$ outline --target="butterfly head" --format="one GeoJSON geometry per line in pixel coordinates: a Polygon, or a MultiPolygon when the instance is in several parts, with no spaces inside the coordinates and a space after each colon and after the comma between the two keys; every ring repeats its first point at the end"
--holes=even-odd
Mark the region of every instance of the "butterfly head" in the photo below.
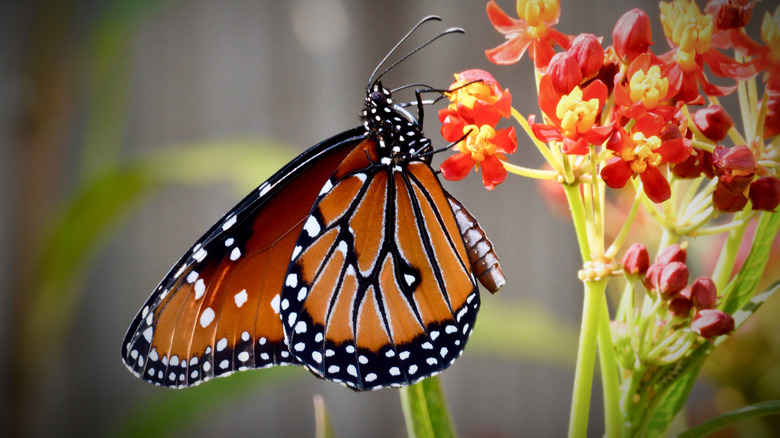
{"type": "Polygon", "coordinates": [[[393,101],[391,91],[382,86],[381,82],[376,82],[367,90],[365,106],[362,112],[363,126],[368,136],[376,140],[382,162],[397,164],[402,161],[407,161],[418,157],[421,152],[427,151],[430,147],[430,140],[424,136],[421,125],[415,117],[401,106],[393,101]]]}

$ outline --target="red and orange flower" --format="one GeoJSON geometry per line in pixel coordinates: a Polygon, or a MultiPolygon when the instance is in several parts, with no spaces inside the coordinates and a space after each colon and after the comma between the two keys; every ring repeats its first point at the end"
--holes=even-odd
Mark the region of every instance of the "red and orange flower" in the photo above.
{"type": "Polygon", "coordinates": [[[640,117],[629,133],[623,127],[619,127],[607,144],[607,147],[614,155],[601,170],[600,174],[605,183],[612,188],[623,188],[630,178],[639,175],[642,182],[643,192],[654,202],[659,203],[671,198],[671,188],[666,178],[658,167],[668,163],[681,163],[688,159],[691,155],[690,141],[682,137],[678,128],[673,124],[659,125],[656,119],[649,117],[640,117]]]}
{"type": "Polygon", "coordinates": [[[490,0],[487,6],[487,14],[490,21],[496,30],[505,35],[507,41],[499,46],[485,51],[487,58],[492,62],[498,64],[513,64],[520,60],[527,50],[536,67],[542,69],[546,67],[554,54],[554,43],[568,50],[571,38],[551,27],[557,24],[560,16],[560,0],[518,0],[516,6],[519,19],[508,16],[494,1],[490,0]]]}
{"type": "Polygon", "coordinates": [[[483,183],[487,189],[492,189],[506,179],[507,172],[502,163],[505,153],[514,153],[517,145],[514,127],[496,130],[495,127],[502,117],[511,117],[511,95],[508,90],[502,90],[497,81],[486,70],[466,70],[456,76],[456,82],[452,84],[448,93],[451,103],[448,107],[439,111],[439,118],[442,123],[441,133],[445,140],[456,143],[453,148],[460,153],[450,157],[441,164],[440,169],[444,177],[449,180],[461,180],[473,169],[482,171],[483,183]]]}

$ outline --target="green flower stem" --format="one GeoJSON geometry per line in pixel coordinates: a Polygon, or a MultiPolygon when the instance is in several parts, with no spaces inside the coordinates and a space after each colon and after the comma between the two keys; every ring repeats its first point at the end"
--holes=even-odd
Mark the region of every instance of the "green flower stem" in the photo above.
{"type": "Polygon", "coordinates": [[[408,436],[414,438],[448,438],[457,436],[443,393],[438,376],[433,376],[408,387],[404,387],[399,390],[403,412],[407,428],[408,436]]]}
{"type": "Polygon", "coordinates": [[[573,222],[583,262],[589,261],[591,256],[590,247],[585,228],[586,218],[586,214],[578,185],[562,184],[570,207],[573,222]]]}
{"type": "Polygon", "coordinates": [[[560,174],[563,170],[560,164],[560,160],[556,158],[547,145],[536,138],[527,120],[516,109],[512,108],[512,115],[515,119],[523,128],[526,132],[528,136],[534,143],[537,148],[544,157],[547,162],[551,164],[556,171],[560,174]]]}
{"type": "Polygon", "coordinates": [[[604,396],[605,428],[605,436],[610,437],[615,437],[619,435],[622,421],[619,406],[620,395],[619,390],[619,378],[617,360],[615,350],[612,342],[610,326],[610,321],[607,302],[606,295],[602,294],[602,302],[599,320],[598,335],[598,348],[602,382],[602,389],[604,396]]]}
{"type": "Polygon", "coordinates": [[[558,175],[556,172],[547,170],[532,169],[527,167],[519,166],[509,163],[505,161],[502,161],[503,166],[507,171],[520,176],[536,179],[542,179],[555,180],[558,175]]]}
{"type": "Polygon", "coordinates": [[[726,241],[723,246],[715,268],[713,272],[712,278],[716,285],[718,291],[723,291],[728,283],[735,263],[738,251],[746,229],[747,223],[744,219],[750,212],[743,211],[734,214],[734,222],[743,221],[740,225],[734,228],[728,233],[726,241]]]}
{"type": "Polygon", "coordinates": [[[605,290],[607,282],[607,278],[596,281],[584,281],[584,295],[583,312],[575,372],[569,428],[569,438],[586,437],[590,404],[599,322],[605,290]]]}
{"type": "Polygon", "coordinates": [[[622,246],[630,230],[640,206],[642,192],[636,192],[634,200],[627,216],[617,235],[608,249],[605,256],[610,259],[614,258],[619,250],[622,246]]]}

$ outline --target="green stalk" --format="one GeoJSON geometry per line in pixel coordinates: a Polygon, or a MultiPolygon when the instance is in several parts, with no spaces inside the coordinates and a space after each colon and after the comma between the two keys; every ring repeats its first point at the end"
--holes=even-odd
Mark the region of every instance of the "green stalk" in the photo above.
{"type": "MultiPolygon", "coordinates": [[[[715,268],[713,272],[712,278],[716,285],[718,291],[723,291],[728,283],[735,264],[738,251],[746,230],[747,222],[743,221],[741,225],[732,229],[728,234],[726,241],[723,246],[715,268]]],[[[743,217],[751,213],[742,211],[735,214],[733,221],[740,221],[745,218],[743,217]]]]}
{"type": "Polygon", "coordinates": [[[605,435],[608,437],[615,437],[619,435],[622,421],[619,406],[619,380],[617,360],[615,350],[612,342],[610,326],[610,321],[606,297],[607,296],[602,294],[602,301],[599,321],[598,334],[598,348],[602,382],[602,389],[604,396],[605,428],[605,435]]]}
{"type": "Polygon", "coordinates": [[[448,438],[457,436],[452,421],[451,416],[448,410],[438,376],[434,376],[423,380],[413,385],[399,389],[401,402],[409,438],[448,438]]]}
{"type": "Polygon", "coordinates": [[[573,389],[569,428],[569,438],[586,437],[590,404],[599,322],[604,295],[607,282],[607,278],[596,281],[584,281],[584,300],[582,318],[573,389]]]}

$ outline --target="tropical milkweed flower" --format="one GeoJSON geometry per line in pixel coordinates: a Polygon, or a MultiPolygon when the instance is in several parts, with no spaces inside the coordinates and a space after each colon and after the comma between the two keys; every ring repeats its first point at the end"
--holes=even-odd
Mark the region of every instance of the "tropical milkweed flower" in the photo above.
{"type": "Polygon", "coordinates": [[[630,118],[637,118],[644,114],[649,114],[664,121],[670,120],[675,114],[677,110],[676,106],[667,104],[678,92],[682,78],[678,70],[673,69],[671,64],[662,65],[655,61],[650,53],[644,53],[635,57],[628,67],[625,74],[625,80],[615,85],[615,103],[621,108],[623,116],[630,118]]]}
{"type": "Polygon", "coordinates": [[[498,83],[489,72],[478,69],[470,69],[455,75],[456,81],[451,85],[447,94],[451,102],[449,106],[439,111],[439,118],[442,123],[441,133],[444,139],[451,142],[459,140],[464,134],[463,128],[469,125],[485,125],[496,126],[501,117],[511,117],[511,95],[508,89],[502,90],[498,83]]]}
{"type": "Polygon", "coordinates": [[[570,37],[556,30],[552,26],[557,25],[560,15],[560,0],[516,0],[518,18],[513,18],[509,16],[498,6],[494,0],[490,0],[487,5],[487,14],[490,21],[496,30],[505,35],[507,41],[497,47],[485,51],[487,58],[495,64],[513,64],[520,60],[527,50],[536,67],[542,69],[546,67],[554,54],[553,44],[557,44],[565,49],[569,47],[570,37]]]}
{"type": "Polygon", "coordinates": [[[491,190],[506,179],[507,172],[501,161],[506,159],[503,153],[515,153],[517,144],[514,127],[497,130],[487,124],[482,126],[470,125],[464,128],[465,137],[453,147],[460,153],[450,157],[441,164],[440,169],[444,177],[449,180],[459,180],[464,178],[472,168],[481,170],[483,183],[486,188],[491,190]]]}
{"type": "Polygon", "coordinates": [[[698,89],[699,83],[707,96],[719,96],[728,94],[735,90],[737,85],[722,86],[716,85],[708,81],[704,74],[705,63],[716,76],[738,80],[746,80],[758,74],[752,63],[742,64],[718,51],[712,44],[713,34],[716,30],[713,24],[712,15],[701,13],[695,3],[690,0],[675,0],[671,2],[660,2],[662,26],[667,39],[673,49],[659,57],[662,61],[675,63],[674,68],[682,74],[682,82],[676,98],[687,103],[697,101],[700,96],[698,89]]]}
{"type": "Polygon", "coordinates": [[[441,134],[447,141],[456,142],[453,149],[459,152],[445,160],[440,167],[443,176],[449,180],[461,180],[473,169],[481,169],[483,182],[486,188],[492,189],[506,179],[507,173],[501,161],[506,159],[504,154],[516,152],[517,143],[514,127],[496,130],[495,127],[501,117],[509,117],[511,113],[511,95],[508,90],[502,90],[497,81],[486,70],[466,70],[456,76],[456,82],[452,84],[447,94],[451,101],[450,105],[439,112],[439,118],[442,123],[441,134]]]}
{"type": "Polygon", "coordinates": [[[551,124],[534,124],[535,116],[529,117],[529,123],[535,136],[543,142],[562,141],[562,151],[567,154],[582,155],[588,153],[588,145],[594,145],[601,144],[609,138],[614,128],[612,124],[600,126],[599,119],[608,94],[607,86],[599,80],[595,80],[583,88],[576,86],[569,93],[561,95],[555,88],[552,77],[548,74],[543,76],[540,82],[539,103],[540,107],[551,124]]]}
{"type": "Polygon", "coordinates": [[[605,183],[612,188],[623,188],[631,177],[639,176],[643,183],[642,187],[644,192],[653,202],[660,203],[670,198],[671,194],[670,185],[658,167],[667,163],[681,163],[688,159],[691,154],[690,141],[681,136],[678,129],[673,125],[667,125],[663,130],[650,117],[641,117],[629,133],[623,127],[619,127],[606,146],[614,155],[601,170],[600,174],[605,183]]]}

